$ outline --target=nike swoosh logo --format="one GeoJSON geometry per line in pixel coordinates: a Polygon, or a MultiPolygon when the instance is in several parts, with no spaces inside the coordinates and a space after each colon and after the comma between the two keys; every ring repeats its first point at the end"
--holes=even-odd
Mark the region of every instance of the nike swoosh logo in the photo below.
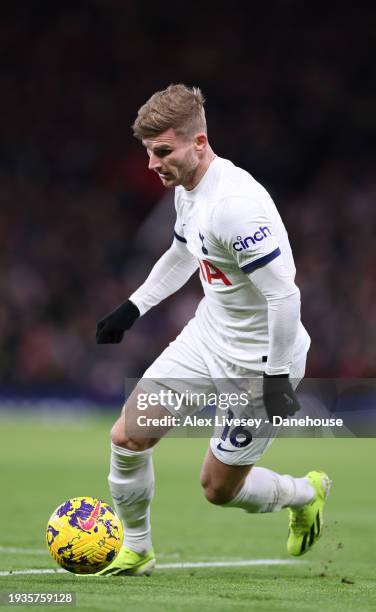
{"type": "Polygon", "coordinates": [[[92,529],[98,517],[101,502],[98,500],[92,512],[89,517],[89,518],[84,521],[80,518],[78,518],[78,522],[80,526],[83,530],[88,531],[92,529]]]}
{"type": "Polygon", "coordinates": [[[225,452],[236,452],[236,450],[232,450],[223,448],[221,443],[218,443],[217,445],[217,449],[218,449],[225,452]]]}

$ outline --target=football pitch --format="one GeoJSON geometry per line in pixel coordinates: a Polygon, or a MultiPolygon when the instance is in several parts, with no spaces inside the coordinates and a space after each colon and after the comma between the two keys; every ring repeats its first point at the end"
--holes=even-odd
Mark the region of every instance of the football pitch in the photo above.
{"type": "MultiPolygon", "coordinates": [[[[155,449],[156,493],[152,508],[153,536],[159,567],[150,578],[115,578],[78,577],[68,573],[56,573],[58,567],[50,557],[44,542],[46,522],[54,509],[67,498],[85,495],[99,497],[111,503],[107,483],[110,421],[108,417],[68,419],[29,417],[13,419],[0,417],[0,454],[2,478],[1,489],[0,592],[76,592],[76,610],[101,610],[177,611],[278,610],[308,611],[327,610],[376,610],[375,482],[376,462],[376,441],[372,439],[279,439],[270,447],[260,464],[280,472],[299,476],[314,468],[325,469],[334,481],[327,507],[324,535],[313,550],[298,560],[291,559],[286,553],[287,511],[265,515],[249,515],[239,509],[225,509],[211,505],[203,498],[199,483],[199,470],[208,441],[201,439],[167,439],[155,449]]],[[[17,609],[31,609],[18,604],[17,609]]]]}

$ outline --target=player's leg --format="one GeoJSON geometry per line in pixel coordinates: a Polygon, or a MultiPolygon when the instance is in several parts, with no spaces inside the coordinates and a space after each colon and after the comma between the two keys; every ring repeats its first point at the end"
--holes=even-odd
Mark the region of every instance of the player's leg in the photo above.
{"type": "Polygon", "coordinates": [[[225,507],[231,507],[241,508],[249,513],[258,513],[275,512],[287,507],[290,513],[289,532],[287,547],[289,554],[299,556],[308,551],[321,535],[323,523],[323,508],[331,483],[325,472],[311,471],[305,477],[295,478],[289,475],[281,475],[271,470],[253,465],[227,465],[217,458],[209,447],[202,469],[201,482],[207,499],[212,503],[225,507]]]}
{"type": "MultiPolygon", "coordinates": [[[[140,574],[154,562],[154,555],[151,542],[150,519],[150,505],[154,490],[154,477],[152,459],[152,448],[170,427],[148,427],[137,425],[139,416],[155,419],[159,422],[162,417],[176,416],[176,407],[159,395],[162,405],[149,405],[148,395],[169,391],[181,393],[186,389],[185,379],[194,379],[205,376],[205,365],[196,348],[194,337],[197,333],[194,318],[147,370],[139,384],[126,402],[120,417],[111,430],[111,465],[109,481],[115,507],[124,524],[125,546],[113,563],[101,573],[140,574]]],[[[188,407],[188,411],[195,411],[193,407],[188,407]]],[[[205,389],[206,383],[204,378],[203,384],[205,389]]]]}
{"type": "MultiPolygon", "coordinates": [[[[289,475],[281,475],[271,470],[254,465],[273,441],[273,437],[266,437],[261,429],[256,437],[243,435],[241,445],[237,444],[236,437],[231,437],[231,432],[226,435],[225,439],[212,437],[202,470],[201,481],[206,497],[210,502],[226,507],[239,507],[250,513],[269,512],[278,511],[287,506],[290,510],[290,529],[287,547],[289,553],[293,555],[302,555],[320,538],[323,522],[323,508],[331,483],[325,472],[313,471],[300,479],[289,475]]],[[[293,363],[292,374],[296,386],[304,374],[305,364],[305,355],[293,363]]],[[[267,425],[265,435],[270,429],[267,425]]]]}
{"type": "MultiPolygon", "coordinates": [[[[143,414],[138,408],[138,401],[141,393],[145,402],[145,394],[141,388],[137,386],[125,404],[121,414],[111,430],[111,454],[110,471],[108,479],[111,493],[116,511],[123,523],[124,537],[123,547],[113,563],[99,574],[104,575],[138,575],[151,573],[155,563],[155,558],[151,540],[150,507],[154,491],[154,474],[152,458],[153,447],[169,428],[150,428],[136,424],[138,417],[143,414]]],[[[147,411],[148,418],[160,419],[169,414],[167,410],[158,404],[157,406],[148,406],[147,411]]]]}
{"type": "Polygon", "coordinates": [[[201,474],[201,482],[206,498],[213,504],[229,507],[239,507],[250,513],[261,513],[278,511],[285,507],[300,506],[311,500],[314,494],[314,490],[306,478],[294,478],[288,475],[281,475],[269,469],[258,467],[253,464],[247,465],[227,464],[213,454],[212,448],[208,448],[201,474]]]}

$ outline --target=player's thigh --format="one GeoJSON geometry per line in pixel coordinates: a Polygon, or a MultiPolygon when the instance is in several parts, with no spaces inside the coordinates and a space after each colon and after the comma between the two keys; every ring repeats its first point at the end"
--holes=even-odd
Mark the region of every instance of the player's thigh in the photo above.
{"type": "Polygon", "coordinates": [[[198,339],[199,333],[195,319],[192,319],[178,336],[161,354],[145,372],[139,384],[148,397],[156,401],[168,411],[172,419],[178,421],[195,412],[206,405],[206,398],[215,391],[215,386],[203,355],[203,348],[198,339]]]}
{"type": "Polygon", "coordinates": [[[152,447],[164,436],[171,427],[169,424],[169,413],[165,408],[160,405],[150,405],[145,397],[145,393],[141,387],[137,385],[125,403],[119,417],[115,423],[111,431],[111,439],[114,444],[128,448],[136,451],[152,447]]]}
{"type": "MultiPolygon", "coordinates": [[[[239,384],[239,394],[244,381],[249,389],[251,399],[245,407],[240,402],[227,411],[228,420],[229,424],[222,429],[216,428],[210,441],[210,447],[213,455],[220,462],[229,466],[247,466],[256,464],[265,452],[273,442],[278,433],[278,429],[272,426],[267,419],[263,399],[262,380],[263,382],[262,371],[250,371],[250,379],[234,379],[234,383],[239,384]],[[231,421],[242,420],[247,424],[243,426],[231,425],[231,421]]],[[[298,354],[294,359],[291,368],[291,381],[295,389],[305,374],[306,354],[298,354]]]]}

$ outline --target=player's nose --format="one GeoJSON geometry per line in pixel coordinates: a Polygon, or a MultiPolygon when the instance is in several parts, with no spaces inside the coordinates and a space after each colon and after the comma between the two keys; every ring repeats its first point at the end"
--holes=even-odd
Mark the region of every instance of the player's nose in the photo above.
{"type": "Polygon", "coordinates": [[[160,161],[153,153],[151,153],[149,159],[148,167],[150,170],[154,170],[158,171],[161,168],[160,161]]]}

